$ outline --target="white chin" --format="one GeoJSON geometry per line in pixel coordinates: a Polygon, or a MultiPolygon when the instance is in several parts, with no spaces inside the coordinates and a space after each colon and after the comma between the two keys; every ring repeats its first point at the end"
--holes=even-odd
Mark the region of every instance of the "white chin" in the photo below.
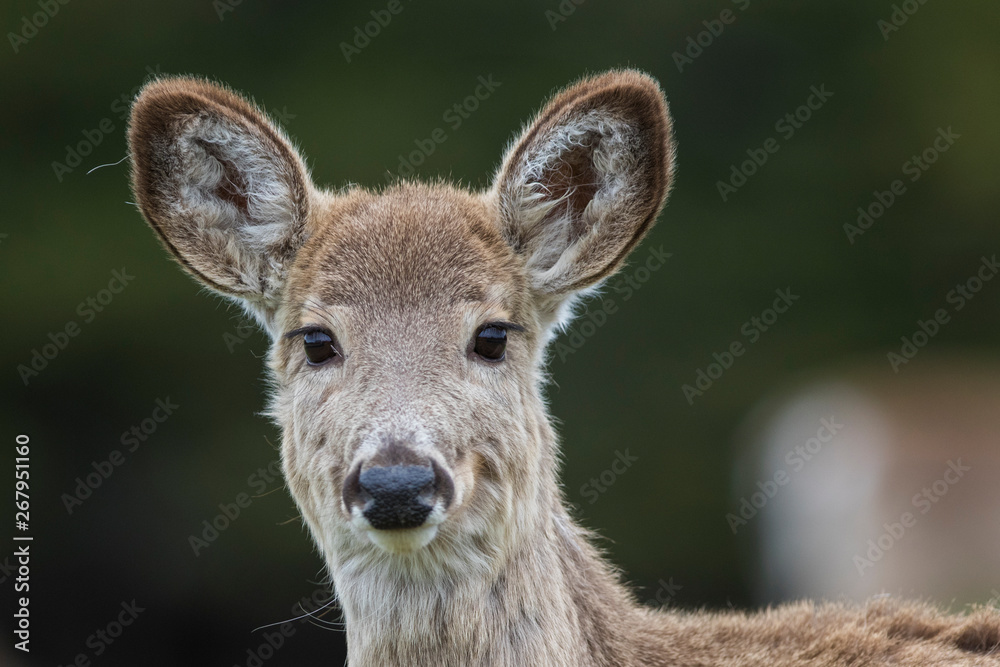
{"type": "Polygon", "coordinates": [[[437,534],[438,525],[426,525],[418,528],[391,530],[370,530],[366,531],[369,538],[375,545],[390,553],[407,553],[416,551],[424,547],[432,541],[437,534]]]}

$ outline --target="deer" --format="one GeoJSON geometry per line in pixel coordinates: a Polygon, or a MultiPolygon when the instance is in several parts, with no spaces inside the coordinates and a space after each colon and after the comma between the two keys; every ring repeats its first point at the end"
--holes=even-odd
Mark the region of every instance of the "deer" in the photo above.
{"type": "Polygon", "coordinates": [[[490,186],[478,192],[441,181],[400,180],[373,190],[356,185],[324,190],[313,183],[304,159],[284,132],[255,104],[221,84],[193,77],[159,77],[148,82],[133,102],[128,131],[134,201],[171,256],[200,283],[244,308],[271,337],[267,363],[273,388],[267,413],[280,428],[282,466],[288,488],[329,575],[343,616],[350,665],[535,665],[575,667],[658,665],[1000,665],[1000,614],[985,608],[951,616],[926,603],[878,599],[862,605],[801,601],[757,612],[669,611],[643,607],[571,512],[558,481],[560,446],[545,400],[547,346],[573,316],[575,307],[618,270],[658,219],[674,177],[675,145],[667,102],[657,80],[637,70],[619,69],[583,78],[552,96],[508,148],[490,186]]]}

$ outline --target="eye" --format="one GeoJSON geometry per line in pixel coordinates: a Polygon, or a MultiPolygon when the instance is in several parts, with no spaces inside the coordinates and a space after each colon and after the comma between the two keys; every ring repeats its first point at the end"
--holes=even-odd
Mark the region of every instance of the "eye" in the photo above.
{"type": "Polygon", "coordinates": [[[335,346],[334,340],[331,334],[326,331],[320,330],[309,330],[303,336],[303,344],[306,355],[310,364],[315,365],[321,364],[335,357],[339,354],[335,346]]]}
{"type": "Polygon", "coordinates": [[[489,361],[500,361],[504,359],[507,340],[507,332],[505,328],[497,325],[484,325],[477,333],[475,337],[473,351],[482,358],[489,361]]]}

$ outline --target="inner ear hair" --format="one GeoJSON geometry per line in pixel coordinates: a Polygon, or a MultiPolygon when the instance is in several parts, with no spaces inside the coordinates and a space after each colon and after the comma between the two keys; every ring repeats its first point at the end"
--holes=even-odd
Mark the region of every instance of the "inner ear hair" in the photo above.
{"type": "Polygon", "coordinates": [[[653,78],[625,69],[581,81],[552,98],[509,151],[495,183],[505,233],[514,250],[523,255],[536,289],[554,296],[587,288],[614,272],[655,221],[668,193],[673,163],[671,125],[664,98],[653,78]]]}
{"type": "Polygon", "coordinates": [[[254,104],[226,88],[204,80],[182,77],[152,81],[142,90],[134,103],[128,131],[135,197],[145,217],[171,253],[195,277],[214,290],[249,303],[252,311],[272,308],[283,283],[288,263],[304,239],[311,183],[303,161],[284,134],[254,104]]]}

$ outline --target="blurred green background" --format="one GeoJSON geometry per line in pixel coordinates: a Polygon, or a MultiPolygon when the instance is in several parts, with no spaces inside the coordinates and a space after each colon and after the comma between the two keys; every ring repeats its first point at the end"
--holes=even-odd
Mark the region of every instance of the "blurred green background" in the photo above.
{"type": "MultiPolygon", "coordinates": [[[[32,441],[32,654],[17,664],[68,664],[82,652],[101,665],[248,665],[266,637],[257,627],[290,619],[295,602],[319,589],[321,563],[280,480],[259,484],[249,478],[277,458],[278,434],[264,417],[263,335],[243,328],[239,312],[204,291],[174,266],[130,203],[127,162],[87,172],[125,157],[124,109],[149,72],[198,74],[226,82],[268,108],[305,151],[317,184],[378,186],[439,126],[448,134],[417,170],[420,178],[447,177],[475,187],[487,187],[507,141],[550,92],[585,74],[626,65],[646,70],[662,81],[675,121],[679,169],[669,206],[626,273],[632,276],[654,247],[673,255],[598,328],[572,329],[586,339],[572,354],[552,357],[549,397],[566,448],[563,478],[568,498],[646,599],[667,581],[681,586],[670,602],[679,607],[750,606],[752,533],[734,536],[727,525],[734,430],[759,398],[805,372],[834,367],[855,355],[884,355],[943,303],[945,293],[1000,248],[997,156],[1000,151],[1000,6],[987,0],[925,3],[885,40],[878,23],[894,13],[890,2],[569,2],[449,3],[409,2],[348,62],[341,47],[387,3],[258,2],[53,3],[59,10],[34,32],[25,24],[46,2],[7,2],[0,14],[6,37],[0,51],[3,216],[0,225],[0,271],[3,277],[2,488],[10,490],[14,435],[27,432],[32,441]],[[680,389],[740,334],[742,324],[771,304],[779,287],[801,298],[692,406],[680,389]],[[166,398],[180,406],[69,514],[62,498],[103,459],[166,398]],[[862,235],[849,242],[843,227],[900,177],[908,190],[862,235]],[[239,517],[196,557],[188,539],[242,493],[255,495],[239,517]],[[716,184],[772,136],[781,148],[724,202],[716,184]],[[17,370],[72,320],[81,330],[26,386],[17,370]],[[961,137],[914,183],[901,168],[948,126],[961,137]],[[98,656],[90,636],[133,600],[146,611],[98,656]],[[582,489],[626,448],[640,460],[594,501],[582,489]],[[833,95],[787,138],[774,124],[806,102],[812,85],[833,95]],[[475,91],[480,75],[501,85],[455,128],[442,115],[475,91]],[[91,318],[77,306],[107,287],[115,269],[135,277],[91,318]],[[679,68],[674,53],[698,54],[679,68]]],[[[930,345],[998,354],[1000,286],[989,286],[930,345]]],[[[294,634],[263,664],[336,665],[342,660],[342,633],[296,622],[294,634]]],[[[14,595],[6,568],[0,586],[7,606],[14,595]]],[[[5,517],[1,537],[14,529],[5,517]]]]}

